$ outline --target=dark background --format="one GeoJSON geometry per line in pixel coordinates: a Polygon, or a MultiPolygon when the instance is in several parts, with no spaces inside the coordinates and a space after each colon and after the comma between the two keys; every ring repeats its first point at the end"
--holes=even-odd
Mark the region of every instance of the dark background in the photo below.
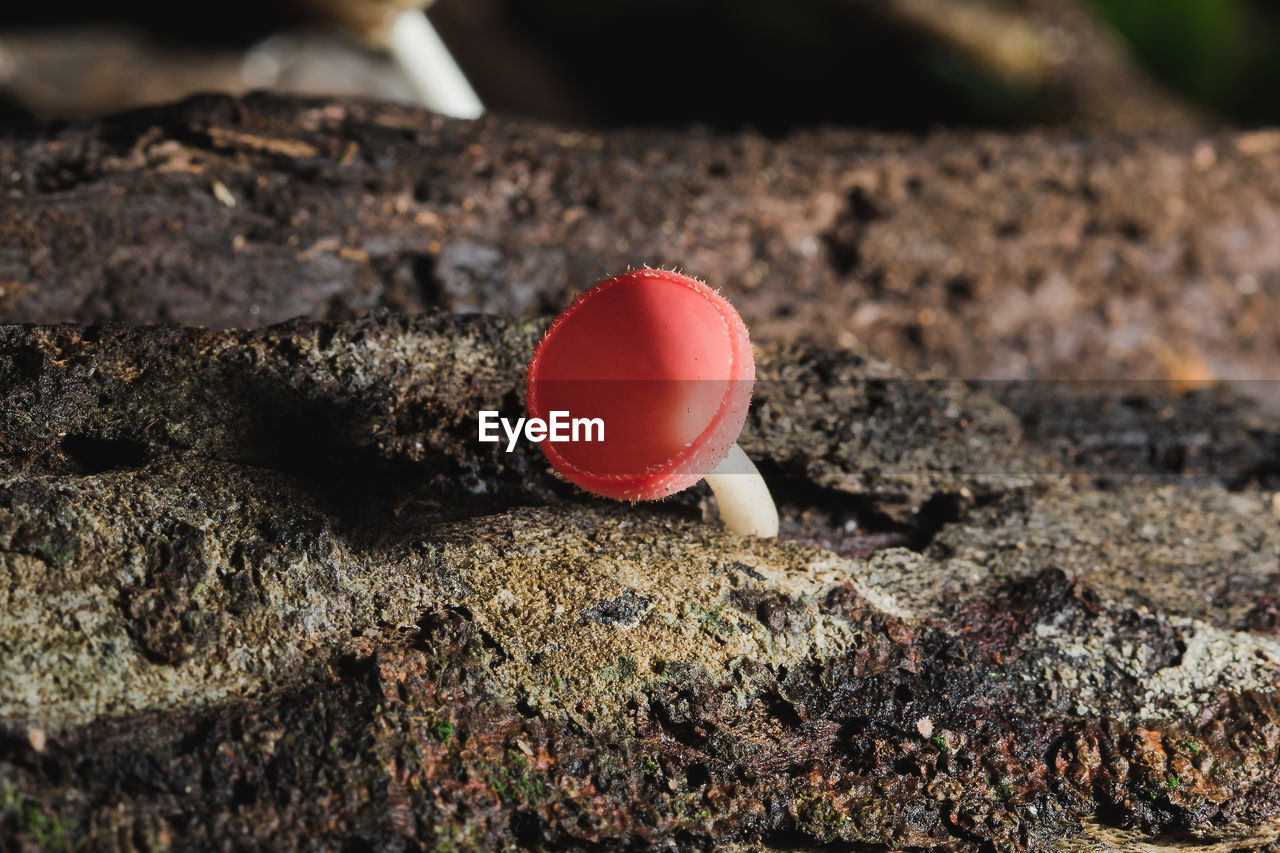
{"type": "MultiPolygon", "coordinates": [[[[585,0],[441,0],[429,13],[487,104],[493,110],[598,126],[703,123],[728,130],[749,126],[771,134],[823,122],[915,131],[939,125],[1003,126],[1078,121],[1084,114],[1062,68],[1028,74],[997,68],[976,46],[945,32],[956,9],[976,9],[1000,22],[1029,21],[1027,31],[1045,34],[1051,50],[1078,51],[1087,65],[1110,36],[1162,85],[1207,120],[1250,126],[1280,121],[1280,5],[1262,0],[969,0],[904,2],[859,0],[617,0],[608,4],[585,0]]],[[[378,52],[329,29],[306,0],[228,0],[216,3],[74,2],[6,3],[0,13],[0,96],[13,108],[50,115],[108,112],[206,90],[240,90],[264,85],[281,90],[404,98],[408,95],[378,52]],[[243,71],[246,56],[256,57],[253,73],[243,71]]],[[[979,19],[994,44],[999,42],[998,30],[979,19]]],[[[1107,121],[1122,124],[1127,107],[1107,121]]]]}

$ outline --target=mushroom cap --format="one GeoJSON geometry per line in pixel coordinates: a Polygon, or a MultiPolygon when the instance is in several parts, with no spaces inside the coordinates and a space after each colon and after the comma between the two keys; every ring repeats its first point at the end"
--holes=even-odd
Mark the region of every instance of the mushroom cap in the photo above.
{"type": "Polygon", "coordinates": [[[665,270],[639,269],[602,281],[577,298],[550,326],[530,361],[526,393],[530,415],[548,422],[553,412],[566,412],[569,419],[598,418],[604,422],[604,441],[540,441],[540,447],[557,471],[584,490],[614,499],[649,500],[665,497],[695,484],[725,458],[743,428],[756,375],[747,327],[731,304],[708,286],[688,276],[665,270]]]}

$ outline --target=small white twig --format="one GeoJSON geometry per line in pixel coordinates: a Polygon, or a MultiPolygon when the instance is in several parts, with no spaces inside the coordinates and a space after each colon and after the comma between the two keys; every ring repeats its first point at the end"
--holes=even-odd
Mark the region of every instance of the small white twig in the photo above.
{"type": "Polygon", "coordinates": [[[397,16],[388,34],[387,45],[392,56],[400,67],[422,105],[431,110],[452,117],[470,119],[483,115],[484,107],[454,59],[425,15],[420,11],[415,9],[403,12],[397,16]]]}
{"type": "Polygon", "coordinates": [[[775,505],[764,481],[756,467],[736,442],[726,457],[705,479],[716,497],[722,521],[730,531],[739,535],[772,538],[779,534],[779,521],[775,505]]]}

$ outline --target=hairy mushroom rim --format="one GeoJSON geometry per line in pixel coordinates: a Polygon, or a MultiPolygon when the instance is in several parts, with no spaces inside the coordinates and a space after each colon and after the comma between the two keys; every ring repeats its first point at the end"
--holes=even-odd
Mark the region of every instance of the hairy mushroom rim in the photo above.
{"type": "Polygon", "coordinates": [[[545,455],[559,474],[590,493],[621,500],[655,500],[677,493],[705,479],[715,493],[723,522],[736,534],[774,538],[779,530],[776,508],[759,472],[736,442],[745,422],[755,378],[755,367],[746,325],[730,303],[705,284],[674,271],[639,269],[602,281],[576,299],[550,326],[529,363],[527,390],[530,417],[545,419],[555,411],[604,421],[604,441],[539,441],[545,455]]]}

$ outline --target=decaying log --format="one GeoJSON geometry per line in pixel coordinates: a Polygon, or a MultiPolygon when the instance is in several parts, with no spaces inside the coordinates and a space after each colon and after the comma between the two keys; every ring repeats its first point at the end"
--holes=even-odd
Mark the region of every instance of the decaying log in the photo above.
{"type": "MultiPolygon", "coordinates": [[[[520,408],[521,366],[542,328],[540,321],[436,314],[420,318],[381,316],[338,325],[302,321],[256,331],[79,326],[0,328],[0,468],[0,762],[2,834],[35,843],[217,846],[443,848],[849,844],[853,849],[1040,850],[1235,849],[1270,844],[1280,833],[1280,649],[1279,530],[1269,494],[1138,478],[1104,490],[1068,473],[1069,460],[986,395],[961,383],[912,381],[884,363],[808,347],[765,347],[759,363],[763,390],[745,441],[780,494],[785,538],[775,543],[736,538],[701,520],[698,496],[642,507],[588,500],[552,477],[534,449],[508,455],[473,440],[475,407],[520,408]]],[[[1246,422],[1247,406],[1217,399],[1218,423],[1246,422]]]]}
{"type": "Polygon", "coordinates": [[[100,122],[26,126],[0,138],[0,309],[6,319],[83,325],[0,325],[0,836],[16,846],[365,849],[832,847],[856,850],[1273,850],[1280,833],[1280,494],[1280,434],[1254,402],[1266,384],[1202,386],[1196,379],[1263,371],[1275,361],[1280,141],[1268,133],[1181,140],[1114,136],[943,134],[921,139],[826,131],[778,141],[697,133],[588,133],[495,118],[463,125],[394,106],[211,98],[100,122]],[[777,493],[784,536],[768,543],[726,535],[704,488],[642,507],[591,500],[553,476],[535,448],[507,452],[475,441],[477,409],[523,410],[523,368],[549,314],[596,277],[639,262],[678,264],[721,285],[746,314],[759,345],[757,394],[742,442],[777,493]],[[950,376],[1175,378],[1157,383],[963,382],[950,376]]]}
{"type": "Polygon", "coordinates": [[[1280,135],[1268,131],[1195,138],[1034,131],[1015,135],[943,132],[922,139],[838,131],[799,134],[780,141],[694,132],[586,132],[494,117],[471,125],[399,107],[254,98],[205,99],[110,120],[12,129],[0,139],[0,318],[34,322],[121,320],[244,328],[303,315],[338,320],[378,306],[416,313],[432,306],[528,315],[560,309],[574,292],[629,265],[677,265],[725,290],[741,308],[758,340],[797,340],[849,347],[950,376],[1129,378],[1269,377],[1280,353],[1280,160],[1280,135]]]}

